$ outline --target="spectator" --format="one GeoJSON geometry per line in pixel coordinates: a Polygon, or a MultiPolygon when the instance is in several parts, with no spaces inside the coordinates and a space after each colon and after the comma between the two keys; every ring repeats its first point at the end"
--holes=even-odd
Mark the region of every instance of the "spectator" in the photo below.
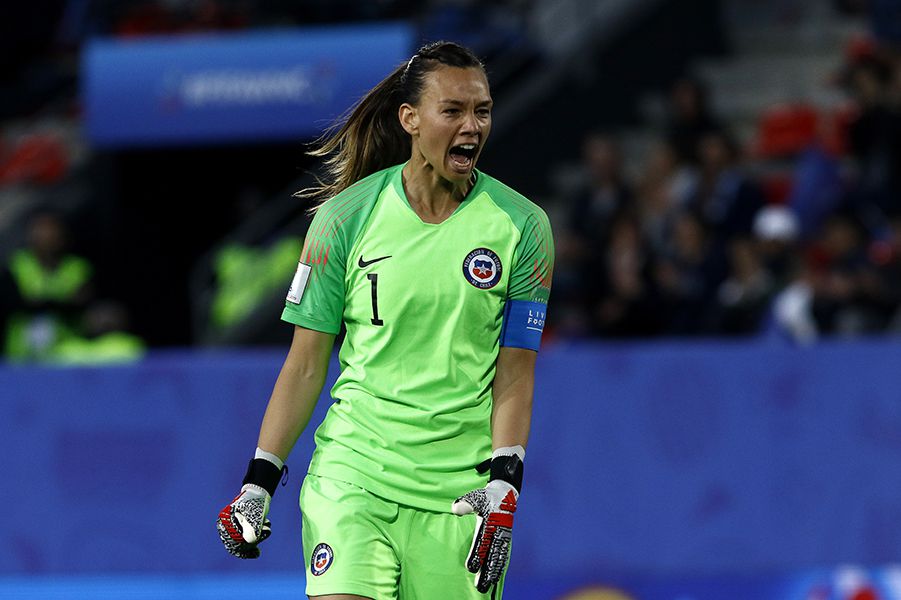
{"type": "Polygon", "coordinates": [[[14,252],[9,261],[7,274],[14,296],[8,307],[9,312],[6,321],[5,354],[9,360],[18,361],[47,359],[56,343],[74,334],[83,309],[92,296],[92,267],[85,259],[68,253],[66,249],[68,235],[62,218],[52,211],[40,210],[30,217],[27,228],[27,246],[14,252]]]}
{"type": "Polygon", "coordinates": [[[48,362],[59,365],[104,365],[129,363],[141,359],[147,350],[142,339],[128,332],[129,322],[126,309],[117,303],[105,301],[92,304],[85,310],[80,334],[74,334],[66,337],[53,346],[52,351],[47,358],[48,362]]]}
{"type": "Polygon", "coordinates": [[[699,214],[707,228],[713,232],[713,242],[717,251],[725,252],[728,240],[738,237],[750,235],[754,216],[763,204],[763,194],[759,185],[744,173],[740,163],[739,147],[730,134],[723,130],[705,133],[699,141],[699,153],[700,167],[698,184],[688,203],[691,208],[699,214]]]}
{"type": "Polygon", "coordinates": [[[759,256],[761,263],[776,290],[782,289],[797,277],[800,233],[800,222],[795,212],[787,207],[774,205],[764,207],[755,215],[753,227],[753,251],[759,256]]]}
{"type": "Polygon", "coordinates": [[[600,133],[594,133],[586,137],[582,149],[583,163],[588,177],[586,183],[568,203],[569,214],[567,222],[569,231],[577,238],[583,252],[590,253],[595,251],[599,242],[607,237],[609,224],[613,215],[630,206],[633,198],[632,190],[627,183],[623,170],[621,153],[618,142],[611,136],[600,133]]]}
{"type": "Polygon", "coordinates": [[[680,335],[693,335],[710,332],[713,324],[710,314],[711,302],[717,285],[722,278],[721,254],[712,251],[711,237],[700,215],[687,211],[679,211],[672,221],[672,233],[667,246],[658,258],[654,268],[654,280],[660,291],[662,305],[667,321],[666,333],[680,335]]]}
{"type": "Polygon", "coordinates": [[[644,234],[655,251],[660,252],[667,243],[666,237],[674,213],[685,206],[692,192],[697,187],[697,175],[694,169],[680,160],[672,144],[665,140],[658,140],[651,148],[645,162],[638,188],[637,206],[644,234]]]}
{"type": "Polygon", "coordinates": [[[612,220],[608,241],[601,254],[602,259],[596,276],[587,280],[594,284],[593,297],[593,334],[613,338],[646,337],[660,332],[662,324],[650,276],[651,256],[643,237],[639,221],[631,212],[623,211],[612,220]]]}
{"type": "Polygon", "coordinates": [[[812,312],[819,331],[828,334],[852,335],[878,331],[885,325],[879,307],[883,292],[881,280],[878,271],[868,258],[866,232],[861,223],[851,215],[838,213],[829,217],[824,225],[821,234],[811,249],[809,265],[811,271],[813,296],[812,312]]]}
{"type": "Polygon", "coordinates": [[[901,211],[901,203],[898,199],[901,192],[901,111],[892,98],[890,90],[895,74],[889,62],[873,54],[860,58],[850,69],[848,84],[859,111],[858,117],[851,122],[849,130],[850,151],[857,167],[856,187],[851,196],[851,202],[860,213],[874,207],[884,214],[893,214],[901,211]]]}
{"type": "Polygon", "coordinates": [[[702,136],[721,127],[709,108],[707,90],[700,81],[688,78],[681,78],[674,83],[669,93],[669,111],[666,128],[666,136],[680,161],[694,164],[698,162],[698,145],[702,136]]]}
{"type": "Polygon", "coordinates": [[[730,243],[729,247],[730,271],[725,281],[718,287],[716,296],[717,310],[717,319],[716,328],[719,333],[730,335],[750,334],[758,331],[761,320],[765,313],[775,287],[773,278],[766,268],[755,248],[753,241],[745,238],[741,238],[730,243]]]}
{"type": "Polygon", "coordinates": [[[612,136],[601,133],[592,133],[585,138],[582,150],[582,160],[586,176],[585,183],[566,200],[566,216],[564,230],[558,237],[558,251],[555,269],[555,301],[561,307],[553,324],[555,330],[565,335],[579,335],[591,328],[592,301],[586,290],[596,286],[597,272],[604,271],[603,256],[615,215],[632,205],[633,195],[624,173],[618,141],[612,136]]]}

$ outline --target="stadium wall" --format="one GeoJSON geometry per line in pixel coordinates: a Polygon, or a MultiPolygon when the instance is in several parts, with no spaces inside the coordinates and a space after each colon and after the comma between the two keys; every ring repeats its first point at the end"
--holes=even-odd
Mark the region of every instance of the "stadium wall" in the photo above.
{"type": "MultiPolygon", "coordinates": [[[[539,357],[532,439],[528,451],[525,488],[515,532],[511,581],[543,581],[549,587],[618,581],[625,586],[684,577],[755,577],[769,573],[809,572],[842,564],[884,565],[901,556],[901,345],[888,340],[825,343],[804,349],[771,342],[739,343],[706,342],[633,345],[549,345],[539,357]]],[[[258,561],[238,562],[223,552],[214,529],[215,514],[235,492],[253,448],[263,409],[285,351],[158,353],[136,366],[86,369],[0,368],[0,426],[7,485],[7,552],[0,553],[0,578],[68,577],[250,576],[261,571],[303,577],[297,494],[312,446],[312,426],[302,437],[290,459],[291,476],[272,504],[273,533],[258,561]]],[[[312,422],[320,421],[330,401],[323,397],[312,422]]]]}

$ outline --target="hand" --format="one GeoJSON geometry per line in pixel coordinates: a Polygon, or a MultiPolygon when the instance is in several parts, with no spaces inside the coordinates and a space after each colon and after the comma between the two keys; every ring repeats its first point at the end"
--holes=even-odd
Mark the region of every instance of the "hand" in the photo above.
{"type": "Polygon", "coordinates": [[[237,497],[220,511],[217,521],[217,528],[221,540],[229,553],[243,559],[254,559],[260,557],[260,551],[257,546],[271,534],[271,522],[266,518],[269,510],[271,496],[264,488],[254,484],[245,484],[237,497]]]}
{"type": "Polygon", "coordinates": [[[474,582],[479,593],[485,593],[499,581],[508,560],[512,535],[513,518],[516,508],[518,493],[515,487],[509,482],[500,479],[490,480],[485,488],[474,490],[457,499],[452,506],[452,512],[458,516],[473,513],[477,515],[477,531],[465,565],[469,571],[477,574],[474,582]]]}

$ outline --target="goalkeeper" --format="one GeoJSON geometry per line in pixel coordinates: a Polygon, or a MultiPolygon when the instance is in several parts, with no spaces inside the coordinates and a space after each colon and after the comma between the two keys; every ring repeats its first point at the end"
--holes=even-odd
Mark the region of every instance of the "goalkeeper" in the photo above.
{"type": "Polygon", "coordinates": [[[500,598],[520,492],[531,413],[535,362],[545,317],[553,263],[553,242],[547,216],[534,203],[474,167],[490,133],[492,101],[484,67],[468,49],[443,41],[424,47],[371,90],[313,154],[327,157],[328,179],[320,186],[301,194],[326,199],[317,207],[281,317],[295,326],[293,341],[265,411],[256,451],[238,496],[221,511],[216,525],[228,551],[241,558],[255,558],[270,529],[266,515],[289,452],[306,426],[324,383],[333,343],[343,324],[347,332],[339,353],[341,372],[332,390],[334,402],[315,434],[316,448],[300,493],[307,596],[327,599],[368,598],[375,599],[500,598]]]}

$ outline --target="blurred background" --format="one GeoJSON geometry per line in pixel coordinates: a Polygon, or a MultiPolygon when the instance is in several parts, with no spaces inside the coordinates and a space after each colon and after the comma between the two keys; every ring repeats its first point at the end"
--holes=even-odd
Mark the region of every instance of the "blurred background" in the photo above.
{"type": "MultiPolygon", "coordinates": [[[[470,46],[486,63],[495,100],[493,133],[479,166],[541,205],[551,217],[557,249],[553,294],[539,363],[529,469],[505,598],[564,600],[901,600],[901,300],[901,2],[897,0],[378,0],[36,0],[0,4],[0,432],[11,482],[6,552],[0,553],[0,598],[218,598],[239,593],[304,598],[297,494],[311,449],[311,426],[291,456],[291,477],[273,505],[274,534],[257,562],[238,562],[223,552],[213,527],[216,512],[235,494],[292,330],[278,318],[309,221],[308,205],[291,194],[313,183],[319,165],[304,155],[310,144],[358,98],[425,42],[447,38],[470,46]]],[[[329,406],[325,392],[313,424],[329,406]]]]}

